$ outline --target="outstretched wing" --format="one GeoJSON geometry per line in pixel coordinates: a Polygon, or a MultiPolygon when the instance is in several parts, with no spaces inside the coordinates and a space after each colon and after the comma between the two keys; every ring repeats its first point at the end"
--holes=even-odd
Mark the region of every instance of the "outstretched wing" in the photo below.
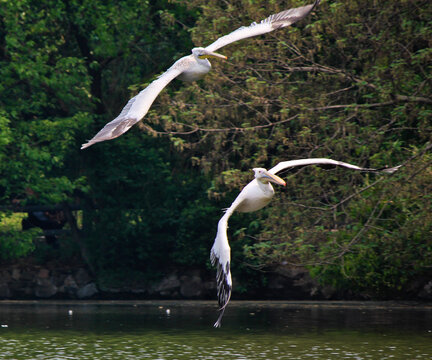
{"type": "Polygon", "coordinates": [[[237,196],[237,197],[218,222],[217,234],[211,251],[210,257],[212,265],[217,267],[217,276],[216,274],[218,300],[220,313],[214,327],[220,327],[222,318],[226,307],[230,299],[232,287],[232,280],[230,270],[230,248],[227,235],[228,221],[229,218],[235,210],[244,200],[244,190],[237,196]]]}
{"type": "Polygon", "coordinates": [[[358,171],[369,172],[378,172],[393,173],[399,169],[400,165],[395,167],[389,168],[381,168],[379,169],[358,167],[358,166],[343,162],[325,158],[313,158],[309,159],[303,159],[281,162],[269,170],[270,173],[275,174],[281,171],[289,168],[302,166],[313,165],[335,166],[339,166],[358,171]]]}
{"type": "Polygon", "coordinates": [[[254,22],[250,25],[246,27],[244,26],[218,39],[210,45],[205,48],[209,51],[214,51],[236,41],[255,36],[270,32],[277,29],[288,26],[304,18],[319,4],[320,0],[316,0],[313,4],[287,10],[281,12],[270,16],[259,23],[254,22]]]}
{"type": "Polygon", "coordinates": [[[84,149],[98,142],[100,142],[118,137],[127,131],[145,116],[155,99],[163,89],[165,87],[176,77],[184,71],[189,66],[189,56],[181,58],[177,61],[164,73],[155,80],[148,86],[134,97],[130,99],[119,115],[115,119],[108,123],[89,141],[82,145],[81,149],[84,149]]]}

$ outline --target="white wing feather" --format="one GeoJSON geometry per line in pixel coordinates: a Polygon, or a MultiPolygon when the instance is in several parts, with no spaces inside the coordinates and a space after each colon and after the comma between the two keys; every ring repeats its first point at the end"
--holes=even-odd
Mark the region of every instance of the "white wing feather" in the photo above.
{"type": "Polygon", "coordinates": [[[281,171],[290,168],[299,166],[316,165],[327,165],[340,166],[354,170],[358,171],[371,172],[379,172],[392,173],[399,169],[400,165],[392,168],[381,168],[379,169],[358,167],[358,166],[343,162],[325,158],[312,158],[310,159],[304,159],[281,162],[268,171],[272,174],[276,174],[281,171]]]}
{"type": "Polygon", "coordinates": [[[220,327],[222,318],[226,307],[230,299],[232,287],[232,281],[230,269],[230,248],[227,235],[228,220],[237,207],[241,204],[244,199],[244,192],[242,191],[233,202],[230,207],[226,209],[225,213],[218,222],[217,234],[212,248],[210,258],[213,266],[217,266],[217,277],[216,275],[219,309],[220,313],[218,319],[214,325],[216,327],[220,327]]]}
{"type": "Polygon", "coordinates": [[[320,0],[316,0],[314,4],[304,6],[283,11],[279,13],[270,16],[259,23],[253,22],[248,27],[243,26],[232,32],[218,39],[210,45],[205,48],[209,51],[214,51],[236,41],[270,32],[276,29],[291,25],[307,16],[313,9],[313,8],[319,4],[320,0]]]}
{"type": "Polygon", "coordinates": [[[176,77],[181,74],[188,64],[189,56],[186,56],[175,62],[170,68],[134,97],[130,99],[119,115],[115,119],[108,123],[89,141],[82,145],[81,149],[86,148],[98,142],[113,139],[121,135],[130,129],[135,124],[143,118],[147,113],[151,105],[162,90],[176,77]]]}

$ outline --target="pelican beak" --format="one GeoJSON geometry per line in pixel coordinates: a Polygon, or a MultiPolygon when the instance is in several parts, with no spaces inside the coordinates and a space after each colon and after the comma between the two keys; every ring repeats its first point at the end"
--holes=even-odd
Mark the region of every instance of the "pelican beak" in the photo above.
{"type": "Polygon", "coordinates": [[[272,174],[266,171],[263,177],[269,180],[269,181],[279,185],[286,186],[286,182],[281,178],[276,175],[272,174]]]}
{"type": "Polygon", "coordinates": [[[208,53],[199,56],[199,58],[203,59],[208,58],[218,58],[222,59],[227,60],[227,57],[223,55],[214,52],[208,51],[206,52],[208,53]]]}

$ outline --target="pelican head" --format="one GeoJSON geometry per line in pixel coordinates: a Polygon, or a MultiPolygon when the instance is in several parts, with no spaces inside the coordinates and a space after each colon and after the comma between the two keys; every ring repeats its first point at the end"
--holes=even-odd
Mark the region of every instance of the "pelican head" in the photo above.
{"type": "Polygon", "coordinates": [[[254,168],[253,170],[255,174],[255,178],[259,181],[263,183],[273,182],[274,183],[279,185],[286,186],[286,182],[282,179],[276,175],[269,173],[266,169],[262,168],[254,168]]]}
{"type": "Polygon", "coordinates": [[[200,47],[197,47],[192,49],[192,53],[196,58],[201,59],[216,58],[225,59],[226,61],[227,57],[226,56],[210,51],[209,51],[204,48],[200,47]]]}

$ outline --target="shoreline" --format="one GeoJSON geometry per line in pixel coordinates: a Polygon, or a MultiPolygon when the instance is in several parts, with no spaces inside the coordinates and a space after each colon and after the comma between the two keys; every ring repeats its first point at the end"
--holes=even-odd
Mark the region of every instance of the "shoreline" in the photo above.
{"type": "MultiPolygon", "coordinates": [[[[405,301],[401,300],[372,301],[346,300],[313,300],[315,301],[306,300],[230,300],[230,307],[246,307],[250,306],[259,307],[290,308],[329,308],[352,309],[418,309],[428,309],[432,310],[432,302],[428,301],[413,301],[409,300],[405,301]]],[[[0,300],[0,306],[29,306],[33,305],[42,306],[113,306],[136,307],[159,306],[192,307],[217,307],[217,301],[216,300],[66,300],[42,300],[0,300]]]]}

